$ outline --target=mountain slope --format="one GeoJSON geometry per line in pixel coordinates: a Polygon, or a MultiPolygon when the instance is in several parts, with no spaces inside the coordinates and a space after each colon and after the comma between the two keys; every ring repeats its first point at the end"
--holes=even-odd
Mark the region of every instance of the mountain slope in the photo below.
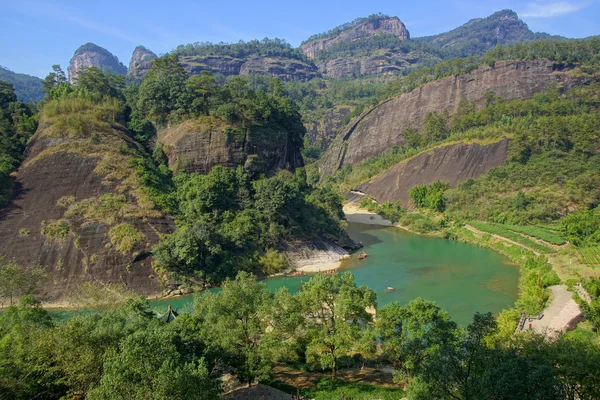
{"type": "Polygon", "coordinates": [[[506,45],[550,38],[555,39],[563,38],[543,33],[533,33],[513,10],[502,10],[486,18],[476,18],[457,28],[445,33],[431,36],[415,38],[414,41],[426,43],[447,50],[453,57],[465,57],[480,54],[498,45],[506,45]]]}
{"type": "Polygon", "coordinates": [[[25,103],[39,101],[44,97],[43,88],[40,78],[24,74],[13,72],[6,68],[0,66],[0,80],[13,84],[16,93],[19,100],[25,102],[25,103]]]}

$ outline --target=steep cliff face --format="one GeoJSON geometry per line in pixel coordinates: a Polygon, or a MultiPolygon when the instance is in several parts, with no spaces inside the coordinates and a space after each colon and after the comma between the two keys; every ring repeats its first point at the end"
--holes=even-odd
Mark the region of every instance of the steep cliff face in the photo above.
{"type": "Polygon", "coordinates": [[[180,61],[186,70],[193,75],[199,75],[201,71],[206,70],[228,76],[232,76],[253,74],[262,75],[268,75],[279,78],[285,81],[307,81],[320,76],[316,67],[309,63],[294,59],[282,57],[267,57],[256,55],[245,59],[226,56],[181,56],[180,61]]]}
{"type": "Polygon", "coordinates": [[[44,267],[51,278],[43,288],[46,300],[59,298],[80,283],[91,281],[122,283],[139,293],[150,295],[162,292],[159,277],[151,266],[151,248],[162,233],[169,233],[175,228],[172,219],[157,211],[142,191],[130,163],[138,148],[127,136],[123,127],[115,122],[106,122],[99,137],[65,134],[54,119],[43,118],[39,128],[27,149],[27,156],[17,173],[17,195],[7,208],[0,210],[0,253],[25,266],[39,265],[44,267]]]}
{"type": "Polygon", "coordinates": [[[310,40],[302,44],[300,48],[308,58],[314,58],[319,51],[330,48],[335,44],[341,41],[354,41],[362,39],[366,39],[381,34],[391,34],[403,40],[410,39],[410,33],[402,22],[396,17],[381,17],[369,19],[364,22],[342,31],[338,35],[310,40]]]}
{"type": "Polygon", "coordinates": [[[486,173],[492,168],[503,165],[507,158],[509,140],[505,139],[496,143],[483,146],[476,144],[467,144],[461,143],[440,147],[428,152],[423,153],[405,162],[399,163],[378,176],[359,186],[357,190],[369,195],[379,202],[393,202],[400,201],[405,207],[410,202],[409,192],[411,188],[424,184],[430,184],[439,180],[447,181],[453,187],[470,178],[476,178],[486,173]]]}
{"type": "Polygon", "coordinates": [[[280,169],[287,169],[292,170],[303,165],[299,143],[293,143],[286,131],[273,126],[251,126],[244,129],[232,126],[216,118],[208,117],[195,120],[190,120],[176,126],[160,131],[158,137],[159,144],[163,145],[169,159],[169,167],[175,171],[197,172],[206,173],[215,165],[223,165],[229,167],[244,166],[249,172],[271,174],[280,169]]]}
{"type": "Polygon", "coordinates": [[[326,145],[334,138],[343,126],[343,120],[352,112],[352,106],[341,105],[325,111],[323,117],[316,121],[305,123],[307,134],[313,142],[317,141],[326,145]]]}
{"type": "Polygon", "coordinates": [[[130,60],[128,72],[128,76],[139,79],[143,78],[148,71],[151,65],[153,59],[157,58],[157,55],[143,46],[137,46],[134,51],[130,60]]]}
{"type": "Polygon", "coordinates": [[[525,99],[552,86],[563,85],[570,86],[573,82],[568,73],[562,71],[550,61],[541,60],[513,62],[499,62],[492,66],[483,66],[469,73],[449,77],[429,83],[412,91],[386,101],[368,110],[351,122],[332,143],[320,163],[320,172],[322,177],[329,175],[348,164],[352,164],[381,153],[393,146],[403,144],[402,132],[409,127],[420,131],[425,115],[429,112],[442,112],[446,109],[452,116],[463,98],[482,106],[486,91],[494,91],[496,95],[508,100],[516,98],[525,99]]]}
{"type": "Polygon", "coordinates": [[[74,83],[77,77],[77,72],[86,68],[92,67],[96,67],[114,74],[126,75],[128,69],[118,60],[119,59],[107,50],[99,46],[92,43],[87,43],[77,49],[70,61],[68,69],[69,82],[74,83]]]}

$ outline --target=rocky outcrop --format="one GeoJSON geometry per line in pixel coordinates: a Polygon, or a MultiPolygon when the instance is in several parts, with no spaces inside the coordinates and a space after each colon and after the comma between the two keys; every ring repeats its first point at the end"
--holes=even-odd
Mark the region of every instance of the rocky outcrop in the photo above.
{"type": "Polygon", "coordinates": [[[493,66],[483,66],[471,72],[434,81],[394,98],[387,100],[368,110],[349,123],[331,145],[321,161],[319,167],[322,179],[346,165],[356,163],[374,155],[384,152],[393,146],[403,144],[402,132],[409,127],[420,131],[425,115],[429,112],[442,112],[446,110],[453,115],[462,99],[473,101],[479,106],[483,106],[485,93],[493,90],[496,95],[508,100],[516,98],[524,99],[529,98],[536,93],[557,85],[569,86],[574,83],[570,75],[559,69],[563,67],[546,60],[533,61],[520,61],[498,62],[493,66]]]}
{"type": "Polygon", "coordinates": [[[300,60],[282,57],[267,57],[256,55],[244,59],[225,56],[181,56],[180,61],[185,69],[192,75],[199,75],[201,71],[206,70],[228,76],[247,75],[251,74],[266,75],[277,77],[285,81],[307,81],[320,76],[317,68],[313,65],[300,60]]]}
{"type": "Polygon", "coordinates": [[[284,252],[289,263],[295,269],[313,265],[322,265],[337,262],[348,257],[348,251],[344,248],[330,240],[321,238],[316,238],[308,242],[286,243],[281,250],[284,252]]]}
{"type": "Polygon", "coordinates": [[[45,300],[57,299],[83,282],[121,283],[141,294],[152,295],[161,294],[160,278],[151,266],[151,248],[159,239],[160,235],[172,232],[174,224],[171,218],[154,209],[152,202],[141,193],[137,177],[131,166],[131,155],[139,151],[122,126],[112,122],[98,138],[74,137],[54,131],[54,121],[42,119],[38,130],[28,146],[25,160],[16,175],[17,192],[13,201],[7,208],[0,210],[0,253],[24,266],[42,266],[51,278],[42,288],[45,300]]]}
{"type": "Polygon", "coordinates": [[[326,146],[338,133],[343,126],[344,119],[352,112],[352,107],[342,105],[326,110],[324,113],[323,117],[317,121],[313,121],[305,124],[307,130],[307,134],[312,142],[319,142],[326,146]]]}
{"type": "Polygon", "coordinates": [[[118,60],[119,59],[107,50],[93,43],[87,43],[77,49],[70,61],[68,69],[68,74],[70,83],[75,83],[76,81],[78,71],[80,71],[90,67],[96,67],[114,74],[126,75],[128,69],[118,60]]]}
{"type": "Polygon", "coordinates": [[[470,178],[476,178],[486,173],[492,168],[503,165],[507,159],[508,149],[508,138],[495,143],[482,146],[476,143],[472,144],[459,143],[441,147],[422,153],[408,161],[397,164],[383,173],[359,186],[357,190],[370,196],[378,202],[393,202],[400,201],[404,206],[408,206],[410,198],[409,193],[410,189],[416,186],[432,183],[439,180],[448,182],[452,188],[470,178]]]}
{"type": "Polygon", "coordinates": [[[335,44],[341,41],[354,41],[362,39],[367,39],[374,36],[382,34],[391,34],[403,40],[411,38],[409,32],[403,23],[396,17],[381,16],[381,17],[365,19],[366,21],[358,24],[335,35],[307,41],[299,47],[307,57],[314,58],[319,51],[330,48],[335,44]]]}
{"type": "Polygon", "coordinates": [[[176,126],[165,129],[159,132],[158,137],[159,144],[163,145],[169,160],[169,167],[175,171],[199,172],[206,173],[215,165],[220,165],[231,167],[242,165],[249,171],[257,174],[262,173],[271,174],[280,169],[287,169],[292,170],[303,165],[299,143],[294,143],[287,132],[274,126],[252,126],[245,128],[234,127],[216,118],[206,117],[195,120],[189,120],[176,126]]]}
{"type": "Polygon", "coordinates": [[[157,55],[143,46],[137,46],[134,51],[131,58],[129,65],[128,76],[132,77],[136,79],[142,79],[146,74],[150,68],[152,63],[153,59],[157,58],[157,55]]]}
{"type": "Polygon", "coordinates": [[[415,68],[429,64],[440,62],[442,60],[438,56],[421,51],[412,51],[408,52],[383,50],[377,54],[369,56],[358,57],[338,58],[316,61],[319,72],[324,76],[335,79],[352,78],[357,78],[370,75],[398,75],[410,67],[415,68]]]}

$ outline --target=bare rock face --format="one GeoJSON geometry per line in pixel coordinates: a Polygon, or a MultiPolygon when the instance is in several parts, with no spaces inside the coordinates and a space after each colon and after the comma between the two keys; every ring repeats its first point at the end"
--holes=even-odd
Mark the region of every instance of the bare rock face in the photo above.
{"type": "Polygon", "coordinates": [[[207,173],[215,165],[234,167],[241,165],[251,173],[264,173],[269,175],[281,169],[295,170],[295,168],[303,166],[299,143],[293,143],[288,133],[275,127],[263,126],[252,126],[244,129],[233,127],[216,118],[207,117],[196,120],[189,120],[176,126],[160,131],[158,135],[158,141],[164,148],[169,160],[169,167],[175,171],[179,171],[207,173]]]}
{"type": "Polygon", "coordinates": [[[399,201],[406,207],[409,203],[409,192],[411,188],[424,184],[430,184],[439,180],[447,181],[451,187],[455,187],[460,183],[470,178],[476,178],[486,173],[492,168],[503,165],[507,159],[508,149],[508,139],[504,139],[499,142],[483,146],[476,144],[466,144],[462,143],[441,147],[421,154],[405,162],[399,163],[373,179],[360,185],[357,190],[369,195],[379,202],[394,202],[399,201]]]}
{"type": "Polygon", "coordinates": [[[313,64],[294,59],[282,57],[267,57],[255,55],[245,59],[223,56],[181,56],[180,61],[184,68],[192,75],[199,75],[201,71],[206,70],[228,76],[248,75],[249,74],[268,75],[282,79],[284,81],[307,81],[320,76],[318,70],[313,64]]]}
{"type": "Polygon", "coordinates": [[[124,148],[135,152],[137,147],[127,136],[123,127],[115,123],[94,142],[88,137],[73,138],[52,132],[52,122],[42,120],[37,132],[27,148],[27,155],[17,174],[17,193],[12,203],[0,211],[0,253],[24,266],[42,266],[50,277],[49,282],[43,286],[45,300],[58,299],[82,282],[120,283],[141,294],[154,295],[161,293],[160,277],[152,268],[151,246],[158,242],[160,235],[173,232],[175,226],[172,219],[155,209],[142,194],[129,161],[130,154],[124,148]]]}
{"type": "Polygon", "coordinates": [[[455,113],[462,99],[475,102],[479,106],[483,106],[485,93],[490,91],[507,100],[516,98],[525,99],[552,86],[575,84],[568,73],[560,71],[560,67],[547,60],[534,60],[532,61],[518,61],[498,62],[493,66],[483,66],[471,72],[434,81],[394,98],[387,100],[368,110],[349,123],[331,145],[321,161],[319,167],[322,179],[346,165],[359,162],[369,157],[384,152],[393,146],[403,144],[402,132],[409,127],[420,130],[427,113],[448,111],[451,116],[455,113]]]}
{"type": "Polygon", "coordinates": [[[153,59],[157,58],[157,55],[143,46],[137,46],[133,53],[129,64],[128,75],[129,76],[140,79],[144,77],[150,68],[153,59]]]}
{"type": "Polygon", "coordinates": [[[117,57],[112,54],[107,50],[99,46],[92,43],[87,43],[77,49],[70,61],[68,69],[68,74],[70,83],[75,83],[77,76],[77,72],[90,67],[96,67],[114,74],[126,75],[128,69],[119,61],[117,57]]]}
{"type": "Polygon", "coordinates": [[[403,23],[396,17],[381,17],[368,20],[342,32],[337,35],[330,37],[315,39],[302,44],[300,48],[308,58],[314,58],[319,51],[329,48],[339,41],[354,41],[369,38],[381,34],[392,34],[403,40],[411,38],[409,32],[403,23]]]}

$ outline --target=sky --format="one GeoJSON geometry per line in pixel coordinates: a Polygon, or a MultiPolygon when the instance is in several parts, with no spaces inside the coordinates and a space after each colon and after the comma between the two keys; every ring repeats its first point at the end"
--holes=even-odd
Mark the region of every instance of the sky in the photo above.
{"type": "Polygon", "coordinates": [[[99,1],[77,0],[0,0],[0,64],[16,72],[45,77],[53,64],[60,64],[65,71],[74,51],[84,43],[92,42],[109,50],[127,67],[134,48],[141,44],[160,55],[174,49],[177,45],[202,41],[223,42],[279,37],[296,46],[312,34],[323,32],[343,23],[379,12],[398,17],[405,23],[412,37],[416,37],[446,32],[459,26],[473,18],[484,17],[502,9],[513,9],[528,24],[531,30],[577,38],[600,34],[600,0],[391,0],[365,1],[309,0],[299,1],[271,0],[251,1],[150,1],[107,0],[99,1]]]}

